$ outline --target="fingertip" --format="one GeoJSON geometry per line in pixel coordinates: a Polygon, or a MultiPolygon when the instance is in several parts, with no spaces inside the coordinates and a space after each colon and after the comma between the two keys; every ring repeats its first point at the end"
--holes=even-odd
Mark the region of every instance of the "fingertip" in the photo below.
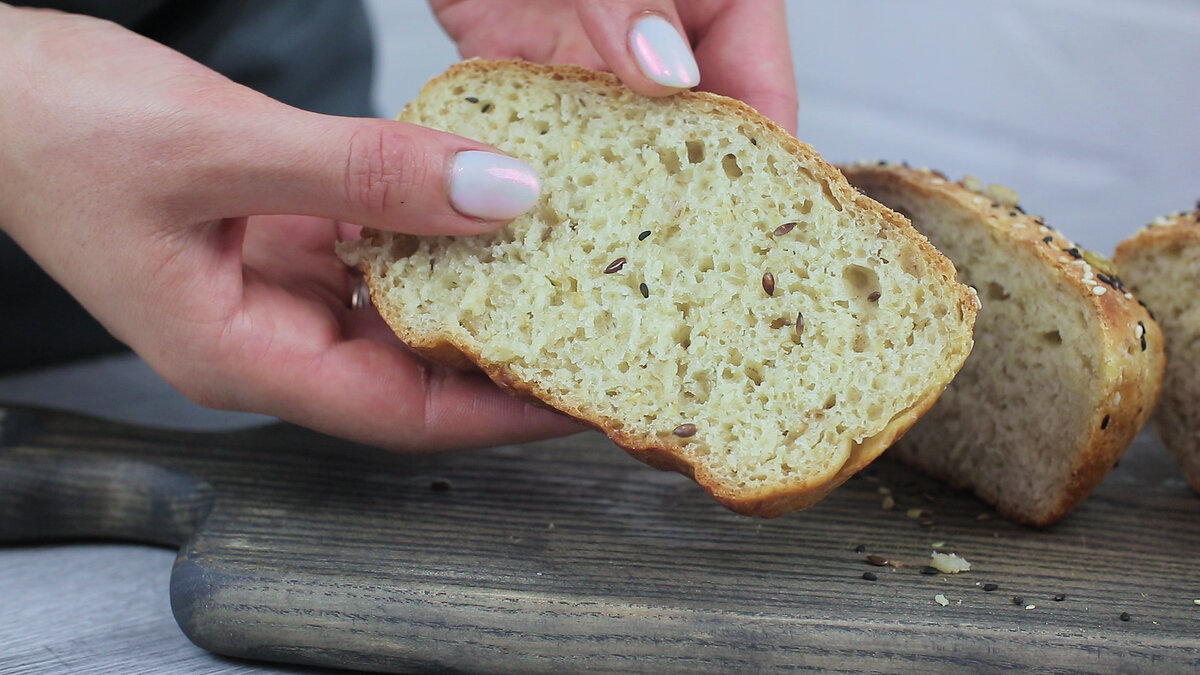
{"type": "Polygon", "coordinates": [[[661,16],[651,13],[646,13],[635,18],[628,32],[628,46],[642,74],[654,83],[673,89],[687,89],[697,86],[700,81],[699,67],[688,41],[674,24],[661,16]]]}
{"type": "Polygon", "coordinates": [[[460,214],[483,221],[508,221],[525,213],[537,203],[541,193],[540,180],[535,170],[525,162],[509,156],[488,151],[469,150],[458,152],[454,157],[450,171],[448,195],[451,206],[460,214]]]}
{"type": "Polygon", "coordinates": [[[575,5],[578,17],[594,49],[617,77],[633,91],[646,96],[664,96],[697,86],[701,79],[697,60],[673,4],[664,0],[576,0],[575,5]]]}

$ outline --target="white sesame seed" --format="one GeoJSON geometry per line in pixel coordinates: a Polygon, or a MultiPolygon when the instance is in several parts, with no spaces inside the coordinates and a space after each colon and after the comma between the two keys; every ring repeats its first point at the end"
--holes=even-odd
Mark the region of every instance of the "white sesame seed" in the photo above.
{"type": "Polygon", "coordinates": [[[1196,605],[1200,606],[1200,598],[1196,599],[1194,599],[1193,602],[1196,605]]]}
{"type": "Polygon", "coordinates": [[[1019,221],[1015,221],[1010,225],[1015,229],[1020,229],[1026,227],[1025,223],[1019,221]]]}
{"type": "Polygon", "coordinates": [[[933,177],[930,182],[935,185],[940,185],[946,182],[945,181],[945,180],[937,177],[933,177]]]}
{"type": "Polygon", "coordinates": [[[1143,324],[1139,322],[1135,328],[1135,337],[1140,338],[1144,335],[1144,329],[1143,324]]]}
{"type": "Polygon", "coordinates": [[[1098,285],[1097,285],[1092,288],[1092,293],[1098,296],[1104,295],[1107,291],[1107,287],[1098,285]]]}
{"type": "Polygon", "coordinates": [[[1025,610],[1031,610],[1036,609],[1036,605],[1033,604],[1029,604],[1024,607],[1025,610]]]}
{"type": "Polygon", "coordinates": [[[937,594],[934,598],[935,602],[940,605],[944,607],[944,606],[948,606],[949,602],[944,594],[937,594]]]}
{"type": "Polygon", "coordinates": [[[1134,298],[1133,297],[1132,293],[1128,292],[1128,291],[1124,293],[1124,297],[1128,300],[1132,300],[1134,298]]]}

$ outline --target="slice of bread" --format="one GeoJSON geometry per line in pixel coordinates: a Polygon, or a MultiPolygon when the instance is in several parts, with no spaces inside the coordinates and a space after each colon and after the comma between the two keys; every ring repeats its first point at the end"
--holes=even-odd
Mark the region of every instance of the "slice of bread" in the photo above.
{"type": "Polygon", "coordinates": [[[723,504],[740,513],[773,516],[810,505],[881,453],[931,405],[969,354],[977,298],[956,280],[954,267],[901,217],[861,195],[809,148],[742,103],[710,94],[686,93],[660,100],[637,96],[611,76],[573,67],[475,60],[459,64],[429,83],[400,118],[487,142],[531,164],[542,178],[543,194],[536,208],[495,233],[472,237],[411,237],[372,231],[341,252],[364,271],[376,307],[404,342],[434,360],[452,365],[475,364],[506,390],[533,398],[597,427],[636,457],[654,466],[688,474],[723,504]]]}
{"type": "Polygon", "coordinates": [[[1033,526],[1045,526],[1062,518],[1098,485],[1148,419],[1159,392],[1164,361],[1159,327],[1100,258],[1082,249],[1037,217],[1025,214],[1012,191],[996,185],[985,190],[975,178],[956,183],[935,172],[873,161],[845,168],[849,181],[865,193],[902,213],[957,265],[961,280],[978,289],[981,301],[972,356],[937,405],[894,449],[895,456],[958,487],[970,488],[1007,518],[1033,526]]]}
{"type": "Polygon", "coordinates": [[[1185,476],[1196,490],[1200,492],[1200,303],[1196,300],[1200,292],[1200,204],[1195,212],[1181,212],[1159,218],[1118,245],[1114,258],[1129,286],[1153,311],[1161,324],[1166,339],[1167,369],[1164,380],[1162,397],[1154,415],[1155,429],[1162,442],[1181,465],[1185,476]]]}

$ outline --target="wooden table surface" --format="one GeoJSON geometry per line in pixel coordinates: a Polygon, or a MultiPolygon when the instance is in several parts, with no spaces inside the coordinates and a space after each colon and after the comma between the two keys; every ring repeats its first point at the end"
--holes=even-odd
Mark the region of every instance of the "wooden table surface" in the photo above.
{"type": "MultiPolygon", "coordinates": [[[[0,547],[0,671],[3,675],[59,673],[205,675],[336,672],[221,658],[193,645],[181,632],[172,615],[166,590],[176,552],[165,548],[115,543],[89,543],[85,544],[0,547]]],[[[257,416],[215,412],[195,406],[173,391],[135,356],[119,356],[36,372],[0,377],[0,400],[71,410],[135,424],[205,430],[242,428],[271,421],[257,416]]]]}
{"type": "MultiPolygon", "coordinates": [[[[884,458],[810,511],[769,521],[742,518],[713,505],[682,477],[641,467],[596,437],[564,445],[466,455],[417,467],[407,481],[429,485],[428,468],[452,480],[454,490],[418,500],[445,499],[447,512],[478,516],[480,503],[500,512],[483,512],[486,527],[467,522],[464,537],[481,545],[480,556],[432,539],[422,566],[408,565],[402,555],[383,578],[389,601],[359,618],[387,630],[410,619],[392,606],[407,601],[447,659],[479,658],[478,650],[456,644],[487,627],[478,644],[495,651],[498,662],[544,671],[572,662],[606,670],[638,652],[678,671],[811,667],[890,672],[927,672],[1041,667],[1058,672],[1200,671],[1200,586],[1200,504],[1156,441],[1145,433],[1092,499],[1058,526],[1037,532],[999,520],[971,496],[948,490],[884,458]],[[972,562],[972,571],[957,576],[921,573],[934,548],[959,553],[972,562]],[[542,475],[510,474],[513,458],[532,458],[541,466],[554,467],[560,452],[569,460],[542,475]],[[537,608],[537,616],[517,608],[505,619],[505,604],[537,608]],[[882,567],[869,564],[873,553],[891,561],[882,567]],[[898,502],[895,509],[882,508],[887,496],[898,502]]],[[[127,546],[91,544],[0,549],[0,672],[289,672],[287,668],[221,659],[190,645],[175,625],[166,601],[172,551],[127,546]]],[[[146,425],[169,418],[204,428],[261,422],[256,418],[228,418],[166,402],[161,386],[136,360],[118,359],[62,372],[0,381],[0,399],[65,406],[50,394],[70,390],[76,408],[97,414],[89,390],[119,419],[146,425]],[[112,404],[114,389],[131,399],[124,408],[112,404]]],[[[322,596],[346,592],[336,576],[325,574],[306,592],[319,608],[322,596]]],[[[316,635],[353,646],[358,632],[332,633],[327,626],[316,635]]],[[[349,574],[371,580],[385,557],[349,574]]],[[[275,622],[279,607],[239,616],[275,622]]],[[[295,568],[325,569],[336,561],[313,558],[295,568]]],[[[319,615],[308,621],[273,629],[319,628],[319,615]]],[[[427,552],[396,540],[402,553],[427,552]]]]}

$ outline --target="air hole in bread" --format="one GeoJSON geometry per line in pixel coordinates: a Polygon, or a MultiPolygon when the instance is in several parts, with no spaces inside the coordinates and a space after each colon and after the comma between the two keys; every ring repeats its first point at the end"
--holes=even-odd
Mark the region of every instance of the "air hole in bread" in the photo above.
{"type": "Polygon", "coordinates": [[[699,140],[690,140],[685,142],[689,164],[697,164],[703,162],[705,158],[705,145],[703,141],[699,140]]]}
{"type": "Polygon", "coordinates": [[[726,154],[722,160],[722,166],[727,177],[734,179],[739,178],[744,174],[738,163],[736,155],[730,154],[726,154]]]}
{"type": "Polygon", "coordinates": [[[843,210],[843,207],[841,203],[834,195],[831,186],[827,180],[822,179],[820,182],[823,194],[833,207],[839,212],[843,210]]]}
{"type": "Polygon", "coordinates": [[[1042,338],[1044,342],[1053,345],[1063,345],[1063,339],[1061,333],[1057,330],[1054,330],[1043,333],[1042,338]]]}
{"type": "Polygon", "coordinates": [[[857,299],[869,301],[874,296],[877,300],[880,289],[878,276],[873,270],[859,265],[849,265],[843,269],[842,277],[851,293],[857,299]]]}
{"type": "Polygon", "coordinates": [[[679,173],[681,169],[681,163],[678,154],[675,150],[658,147],[654,149],[658,155],[663,166],[669,175],[675,175],[679,173]]]}
{"type": "Polygon", "coordinates": [[[999,283],[993,281],[986,284],[986,298],[990,301],[998,301],[1007,300],[1010,296],[1006,289],[999,283]]]}

